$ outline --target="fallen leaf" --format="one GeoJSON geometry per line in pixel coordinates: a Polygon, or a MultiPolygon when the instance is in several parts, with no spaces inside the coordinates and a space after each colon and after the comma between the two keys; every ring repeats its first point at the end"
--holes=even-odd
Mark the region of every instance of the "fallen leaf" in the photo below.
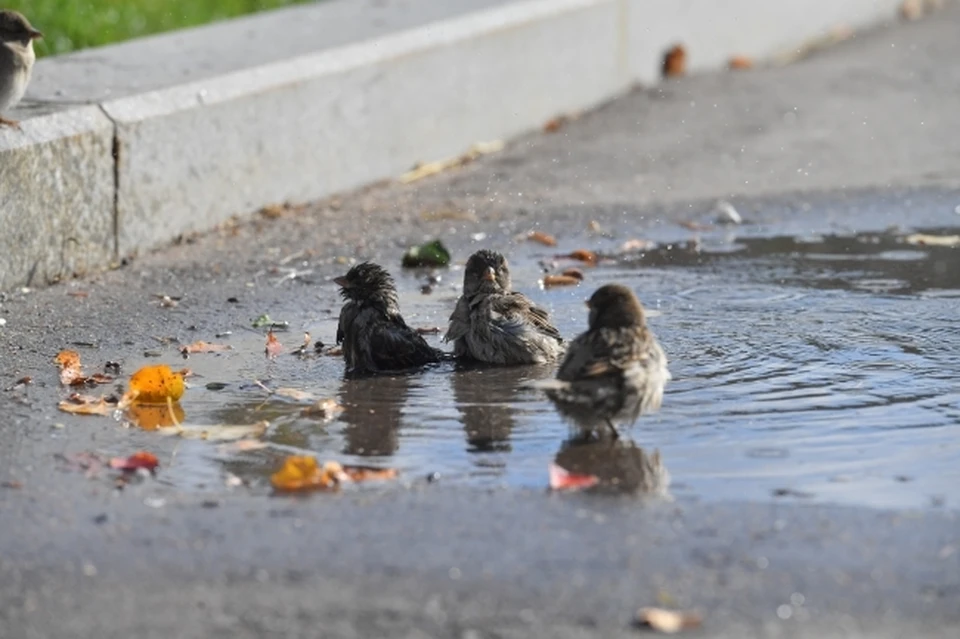
{"type": "Polygon", "coordinates": [[[281,320],[272,320],[268,314],[264,314],[253,320],[252,325],[253,328],[257,328],[268,327],[269,329],[286,330],[289,326],[289,322],[281,320]]]}
{"type": "Polygon", "coordinates": [[[545,289],[562,286],[576,286],[580,284],[583,279],[567,275],[560,275],[552,274],[550,275],[545,275],[540,282],[541,286],[545,289]]]}
{"type": "Polygon", "coordinates": [[[302,344],[292,352],[292,354],[301,357],[307,354],[309,350],[309,346],[312,338],[310,332],[304,332],[304,340],[302,344]]]}
{"type": "Polygon", "coordinates": [[[279,470],[271,476],[271,485],[278,491],[296,491],[319,490],[336,488],[345,476],[342,466],[336,462],[327,462],[321,467],[313,456],[288,456],[279,470]]]}
{"type": "Polygon", "coordinates": [[[179,300],[166,295],[163,295],[160,299],[159,305],[163,308],[174,308],[179,304],[179,300]]]}
{"type": "Polygon", "coordinates": [[[580,261],[592,265],[596,265],[598,258],[595,252],[584,249],[578,249],[568,254],[557,256],[558,257],[580,261]]]}
{"type": "Polygon", "coordinates": [[[458,157],[418,164],[410,171],[400,176],[399,183],[406,184],[438,174],[449,169],[463,166],[483,155],[499,152],[505,145],[501,139],[487,142],[479,142],[472,145],[466,153],[458,157]]]}
{"type": "Polygon", "coordinates": [[[342,466],[343,473],[353,482],[361,482],[373,480],[392,480],[398,478],[398,471],[395,469],[384,469],[372,467],[356,466],[342,466]]]}
{"type": "Polygon", "coordinates": [[[243,439],[238,441],[222,444],[217,449],[219,454],[227,455],[260,450],[268,447],[270,445],[260,441],[248,439],[243,439]]]}
{"type": "Polygon", "coordinates": [[[450,206],[441,208],[425,210],[420,213],[421,220],[426,221],[442,221],[449,220],[473,222],[478,221],[476,216],[473,212],[450,206]]]}
{"type": "Polygon", "coordinates": [[[423,335],[434,334],[438,334],[444,331],[441,327],[434,326],[432,327],[420,327],[416,328],[417,333],[423,335]]]}
{"type": "Polygon", "coordinates": [[[745,70],[753,68],[753,60],[747,56],[738,55],[732,57],[728,62],[729,69],[734,70],[745,70]]]}
{"type": "Polygon", "coordinates": [[[665,77],[675,77],[684,75],[686,71],[686,59],[687,55],[684,47],[678,44],[670,48],[667,52],[664,57],[662,68],[662,75],[665,77]]]}
{"type": "Polygon", "coordinates": [[[285,207],[281,204],[274,203],[265,206],[260,210],[260,214],[264,217],[270,219],[275,219],[281,217],[285,211],[285,207]]]}
{"type": "Polygon", "coordinates": [[[714,228],[711,224],[703,224],[698,222],[692,221],[681,221],[677,223],[683,227],[689,230],[694,231],[708,231],[714,228]]]}
{"type": "Polygon", "coordinates": [[[118,407],[117,404],[107,402],[107,398],[102,396],[98,398],[91,396],[73,393],[68,399],[58,403],[58,409],[64,412],[83,415],[95,415],[108,416],[118,407]]]}
{"type": "Polygon", "coordinates": [[[599,483],[599,478],[593,475],[579,474],[574,474],[555,463],[551,462],[549,466],[549,484],[551,489],[557,491],[569,491],[580,490],[592,487],[599,483]]]}
{"type": "Polygon", "coordinates": [[[585,275],[580,269],[576,268],[567,268],[562,271],[561,275],[567,277],[571,277],[581,281],[585,279],[585,275]]]}
{"type": "Polygon", "coordinates": [[[84,377],[79,353],[71,350],[63,350],[57,354],[55,360],[60,368],[60,383],[67,386],[79,383],[83,383],[84,377]]]}
{"type": "Polygon", "coordinates": [[[114,469],[126,472],[133,472],[141,468],[153,472],[159,464],[157,457],[151,453],[144,451],[139,451],[125,458],[121,457],[110,458],[109,466],[114,469]]]}
{"type": "Polygon", "coordinates": [[[674,634],[682,630],[696,628],[702,624],[702,618],[697,612],[677,611],[651,607],[646,607],[639,610],[637,614],[637,623],[666,634],[674,634]]]}
{"type": "Polygon", "coordinates": [[[335,418],[344,411],[344,407],[340,405],[333,399],[327,398],[316,402],[306,407],[301,410],[301,415],[309,417],[317,417],[325,421],[329,421],[335,418]]]}
{"type": "Polygon", "coordinates": [[[284,348],[274,334],[272,330],[268,330],[265,347],[265,355],[269,358],[275,358],[284,348]]]}
{"type": "Polygon", "coordinates": [[[540,231],[530,231],[526,237],[527,240],[537,242],[546,246],[550,246],[551,247],[556,246],[557,242],[554,236],[548,234],[540,231]]]}
{"type": "Polygon", "coordinates": [[[908,236],[904,239],[908,244],[917,245],[948,247],[960,246],[960,235],[933,235],[917,233],[908,236]]]}
{"type": "Polygon", "coordinates": [[[0,483],[0,487],[11,489],[19,489],[23,488],[22,482],[15,480],[6,480],[0,483]]]}
{"type": "Polygon", "coordinates": [[[221,352],[233,349],[231,345],[210,343],[201,340],[191,344],[180,347],[180,352],[186,355],[191,354],[221,352]]]}
{"type": "Polygon", "coordinates": [[[78,290],[76,291],[68,291],[66,295],[77,298],[87,298],[89,295],[89,291],[78,290]]]}
{"type": "Polygon", "coordinates": [[[405,252],[402,258],[402,266],[406,268],[429,266],[447,266],[450,262],[451,256],[448,250],[444,245],[441,240],[437,239],[419,246],[411,247],[405,252]]]}
{"type": "Polygon", "coordinates": [[[251,425],[192,425],[182,424],[156,429],[159,434],[171,436],[178,436],[185,439],[194,439],[210,441],[229,441],[261,437],[269,425],[269,421],[262,421],[251,425]]]}
{"type": "Polygon", "coordinates": [[[645,251],[650,250],[656,247],[656,243],[650,240],[644,239],[632,239],[623,243],[620,248],[621,252],[645,251]]]}
{"type": "Polygon", "coordinates": [[[128,392],[123,396],[127,400],[134,400],[140,403],[164,403],[168,398],[174,401],[178,401],[183,394],[185,389],[182,371],[175,372],[167,365],[162,364],[142,367],[131,376],[128,392]]]}
{"type": "Polygon", "coordinates": [[[309,401],[314,399],[314,395],[309,392],[293,388],[288,388],[282,387],[271,391],[271,394],[273,394],[292,399],[296,401],[309,401]]]}
{"type": "Polygon", "coordinates": [[[182,423],[185,419],[185,411],[179,403],[171,400],[170,405],[158,403],[150,404],[145,404],[138,402],[131,403],[127,409],[125,415],[126,419],[141,429],[150,431],[182,423]]]}
{"type": "MultiPolygon", "coordinates": [[[[83,382],[89,384],[108,384],[113,382],[115,378],[113,376],[103,373],[95,373],[87,377],[83,378],[83,382]]],[[[76,382],[73,384],[76,385],[76,382]]]]}
{"type": "Polygon", "coordinates": [[[543,127],[543,131],[547,133],[553,133],[559,130],[567,123],[568,119],[566,116],[561,115],[551,119],[546,122],[543,127]]]}
{"type": "Polygon", "coordinates": [[[24,376],[18,380],[12,385],[5,390],[11,391],[16,389],[20,387],[28,385],[32,383],[32,376],[24,376]]]}
{"type": "Polygon", "coordinates": [[[328,356],[339,357],[343,355],[343,351],[342,347],[338,346],[334,346],[327,350],[325,354],[328,356]]]}

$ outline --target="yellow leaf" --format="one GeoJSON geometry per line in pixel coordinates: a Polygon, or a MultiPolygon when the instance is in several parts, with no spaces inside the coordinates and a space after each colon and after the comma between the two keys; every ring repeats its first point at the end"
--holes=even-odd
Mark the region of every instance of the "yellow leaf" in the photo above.
{"type": "Polygon", "coordinates": [[[133,374],[130,381],[128,394],[132,394],[139,403],[165,403],[168,398],[174,401],[179,400],[185,389],[182,372],[173,372],[168,365],[155,365],[143,367],[133,374]]]}
{"type": "Polygon", "coordinates": [[[289,456],[284,461],[282,468],[271,476],[271,483],[277,491],[297,491],[318,490],[336,488],[344,475],[343,467],[338,462],[327,462],[321,468],[315,458],[310,456],[289,456]]]}

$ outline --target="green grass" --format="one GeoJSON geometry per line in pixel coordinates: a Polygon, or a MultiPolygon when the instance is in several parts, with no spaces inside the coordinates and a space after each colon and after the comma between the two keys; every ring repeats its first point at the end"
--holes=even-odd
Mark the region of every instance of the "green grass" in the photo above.
{"type": "Polygon", "coordinates": [[[304,3],[310,0],[0,0],[1,8],[17,10],[26,15],[33,25],[45,34],[45,38],[35,44],[38,56],[59,54],[80,49],[121,41],[137,37],[206,23],[263,10],[304,3]]]}

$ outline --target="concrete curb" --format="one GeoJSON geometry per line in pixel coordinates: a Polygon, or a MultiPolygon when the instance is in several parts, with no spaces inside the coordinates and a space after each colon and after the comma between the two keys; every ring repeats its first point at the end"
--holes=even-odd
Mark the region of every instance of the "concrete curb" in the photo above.
{"type": "Polygon", "coordinates": [[[451,0],[436,6],[379,7],[371,0],[331,0],[38,62],[28,97],[43,97],[40,107],[20,109],[24,132],[0,131],[0,289],[45,282],[108,265],[108,261],[162,244],[183,233],[207,229],[233,216],[276,202],[309,200],[399,174],[417,161],[455,156],[477,141],[510,137],[538,126],[558,113],[590,108],[639,83],[657,82],[664,51],[676,42],[685,44],[692,72],[723,68],[734,54],[765,61],[786,54],[838,28],[857,29],[894,19],[901,0],[731,0],[722,4],[707,0],[451,0]]]}

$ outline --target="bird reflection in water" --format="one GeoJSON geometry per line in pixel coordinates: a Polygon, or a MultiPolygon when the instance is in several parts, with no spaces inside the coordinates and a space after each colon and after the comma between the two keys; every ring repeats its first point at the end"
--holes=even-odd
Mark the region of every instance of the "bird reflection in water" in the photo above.
{"type": "Polygon", "coordinates": [[[345,440],[344,453],[364,457],[389,456],[395,453],[399,447],[398,433],[402,420],[402,411],[409,392],[410,375],[382,376],[343,379],[340,391],[340,403],[345,408],[339,419],[345,423],[343,434],[345,440]]]}
{"type": "Polygon", "coordinates": [[[595,476],[598,481],[593,490],[601,492],[647,494],[660,497],[668,497],[670,475],[663,463],[659,449],[649,452],[628,438],[613,439],[608,437],[598,437],[589,433],[581,433],[563,443],[555,458],[555,464],[572,474],[595,476]]]}

